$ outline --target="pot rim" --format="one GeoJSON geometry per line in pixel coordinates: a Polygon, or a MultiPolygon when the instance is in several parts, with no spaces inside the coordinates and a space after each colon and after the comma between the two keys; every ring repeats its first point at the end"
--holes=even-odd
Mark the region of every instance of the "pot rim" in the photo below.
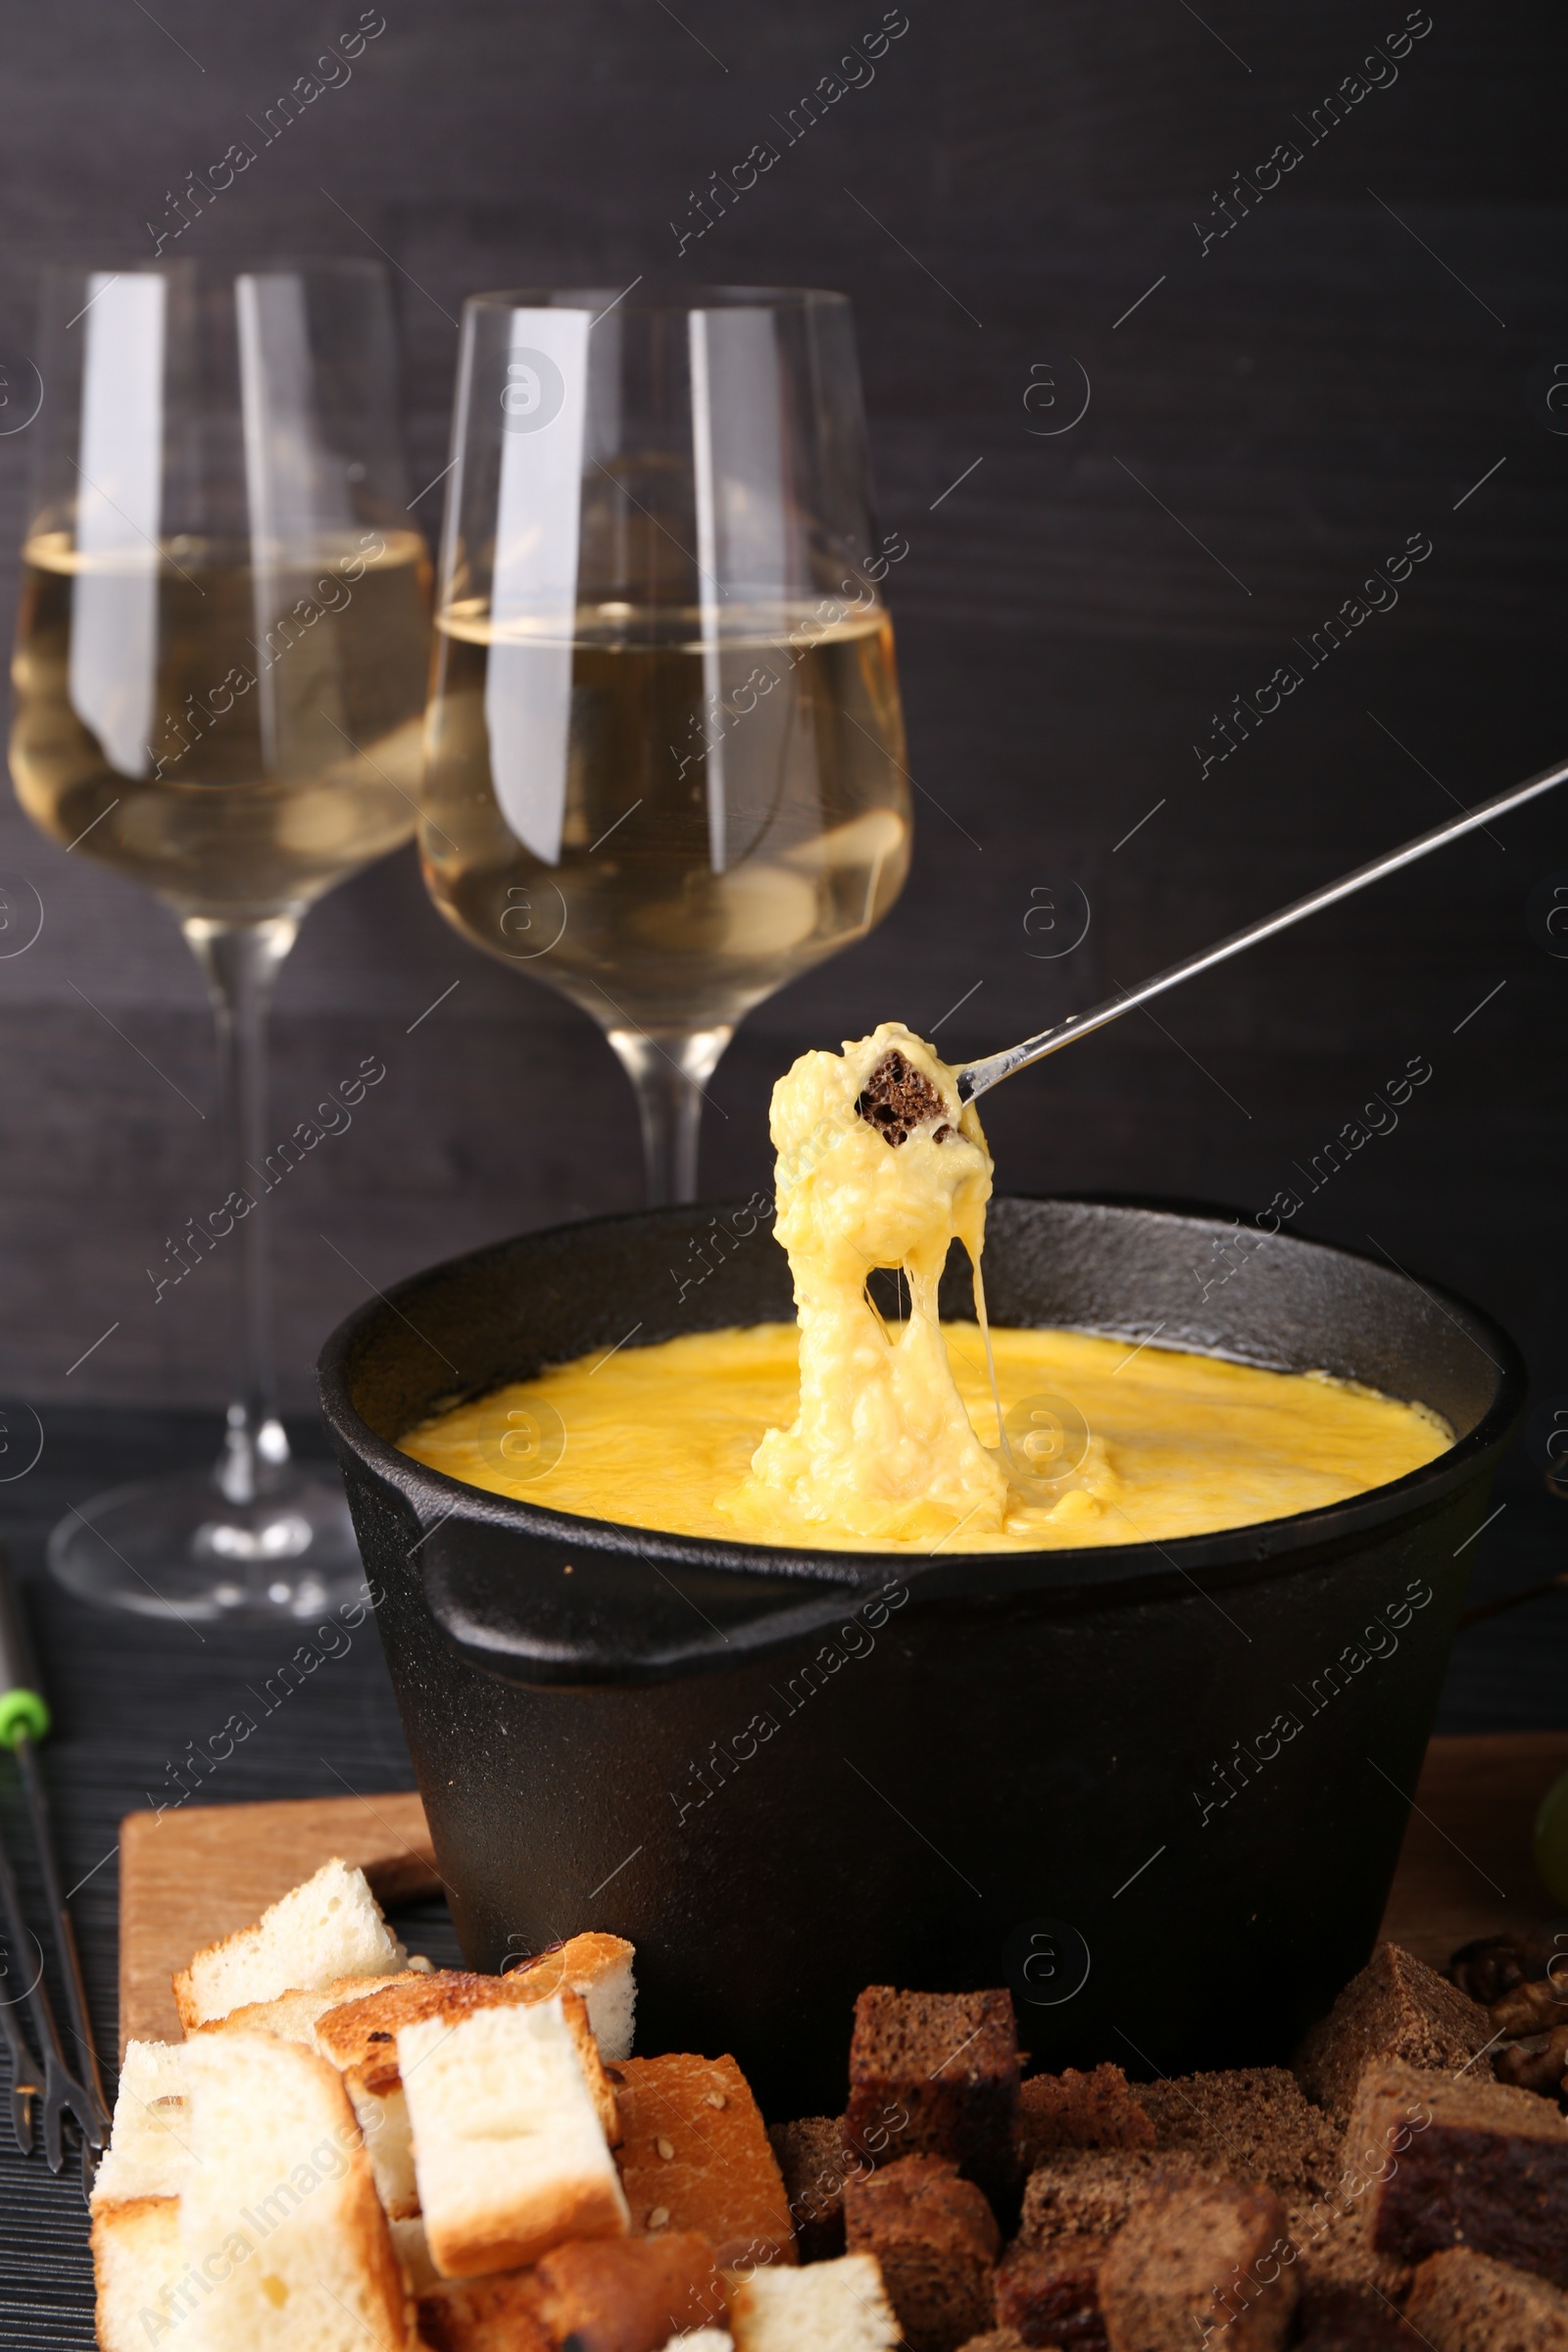
{"type": "MultiPolygon", "coordinates": [[[[349,1366],[370,1327],[435,1279],[508,1257],[522,1244],[547,1244],[554,1238],[735,1208],[738,1203],[719,1200],[576,1219],[504,1238],[418,1270],[350,1312],[324,1342],[318,1364],[322,1413],[335,1442],[400,1494],[424,1534],[462,1520],[593,1551],[633,1551],[648,1561],[858,1591],[882,1588],[897,1562],[899,1580],[918,1574],[922,1596],[950,1592],[967,1597],[1045,1588],[1074,1588],[1091,1600],[1131,1582],[1161,1585],[1198,1567],[1253,1576],[1304,1566],[1399,1521],[1423,1519],[1476,1476],[1485,1456],[1498,1454],[1523,1413],[1529,1372],[1513,1340],[1486,1311],[1447,1287],[1334,1243],[1281,1230],[1268,1240],[1370,1267],[1382,1278],[1424,1294],[1496,1367],[1495,1394],[1475,1427],[1418,1469],[1345,1500],[1244,1526],[1126,1544],[965,1552],[817,1549],[698,1537],[576,1515],[480,1489],[418,1462],[370,1429],[349,1398],[349,1366]]],[[[1233,1234],[1239,1212],[1157,1198],[1089,1194],[1003,1194],[994,1202],[1102,1208],[1233,1234]]],[[[1213,1348],[1181,1349],[1265,1369],[1294,1370],[1213,1348]]],[[[1137,1338],[1137,1332],[1071,1324],[1092,1336],[1137,1338]]]]}

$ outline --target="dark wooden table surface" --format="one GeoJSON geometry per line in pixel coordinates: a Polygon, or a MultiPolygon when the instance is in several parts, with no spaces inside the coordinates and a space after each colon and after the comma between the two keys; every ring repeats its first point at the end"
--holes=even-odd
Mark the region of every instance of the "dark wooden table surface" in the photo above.
{"type": "MultiPolygon", "coordinates": [[[[102,2051],[116,2048],[117,1826],[124,1813],[168,1797],[183,1751],[243,1703],[246,1684],[264,1682],[293,1645],[275,1632],[193,1631],[85,1608],[45,1580],[42,1555],[49,1528],[67,1505],[118,1481],[204,1460],[217,1451],[217,1418],[92,1409],[53,1414],[46,1456],[27,1478],[0,1492],[0,1531],[26,1585],[58,1726],[46,1758],[68,1886],[79,1887],[74,1902],[102,2051]]],[[[412,1773],[373,1624],[270,1716],[202,1791],[204,1803],[406,1788],[412,1773]]],[[[86,2217],[74,2173],[53,2180],[38,2157],[24,2163],[0,2119],[0,2347],[88,2347],[93,2340],[86,2217]]],[[[1438,1727],[1450,1732],[1568,1726],[1568,1593],[1491,1619],[1460,1636],[1438,1727]]],[[[1504,1472],[1496,1497],[1507,1505],[1478,1544],[1475,1599],[1541,1582],[1562,1564],[1568,1516],[1523,1465],[1504,1472]]],[[[14,1772],[0,1762],[0,1806],[31,1900],[36,1901],[29,1854],[16,1813],[14,1772]]],[[[417,1914],[418,1945],[440,1961],[457,1957],[445,1910],[417,1914]]]]}

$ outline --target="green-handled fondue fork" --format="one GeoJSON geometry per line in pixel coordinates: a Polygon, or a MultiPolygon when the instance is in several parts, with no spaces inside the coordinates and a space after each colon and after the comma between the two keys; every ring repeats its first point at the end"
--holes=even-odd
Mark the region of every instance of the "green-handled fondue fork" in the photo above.
{"type": "Polygon", "coordinates": [[[43,2095],[43,2143],[50,2168],[59,2173],[65,2160],[63,2121],[68,2111],[79,2127],[86,2148],[99,2151],[106,2144],[110,2122],[88,2012],[78,1951],[55,1854],[48,1802],[35,1747],[50,1729],[50,1715],[8,1560],[0,1546],[0,1742],[14,1753],[37,1854],[74,2035],[84,2057],[79,2072],[68,2065],[44,1976],[42,1946],[26,1928],[12,1863],[0,1837],[0,1909],[13,1976],[31,1978],[15,1991],[8,1981],[0,2005],[12,2067],[11,2119],[24,2152],[32,2145],[31,2098],[43,2095]],[[43,2056],[42,2078],[22,2034],[16,2010],[24,1998],[43,2056]]]}

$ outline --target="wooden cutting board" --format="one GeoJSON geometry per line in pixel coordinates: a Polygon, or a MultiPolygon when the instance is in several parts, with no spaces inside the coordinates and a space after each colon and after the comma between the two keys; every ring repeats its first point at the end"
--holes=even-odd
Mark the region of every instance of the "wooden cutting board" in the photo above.
{"type": "MultiPolygon", "coordinates": [[[[416,1900],[441,1890],[420,1799],[407,1793],[130,1814],[121,1826],[121,2038],[179,2038],[170,1980],[197,1949],[253,1921],[265,1907],[335,1855],[364,1868],[382,1903],[416,1900]]],[[[1548,1785],[1568,1768],[1568,1732],[1438,1738],[1430,1745],[1381,1933],[1440,1968],[1469,1938],[1538,1922],[1550,1908],[1533,1868],[1530,1838],[1537,1807],[1548,1785]]]]}
{"type": "Polygon", "coordinates": [[[1381,1933],[1440,1968],[1457,1946],[1472,1938],[1537,1923],[1553,1913],[1552,1903],[1536,1875],[1532,1851],[1534,1822],[1543,1795],[1568,1768],[1568,1732],[1462,1736],[1433,1739],[1428,1751],[1381,1933]]]}
{"type": "Polygon", "coordinates": [[[363,1869],[382,1905],[414,1901],[442,1891],[421,1802],[414,1792],[133,1813],[121,1826],[120,2034],[122,2050],[129,2038],[180,2039],[171,1981],[196,1950],[253,1922],[262,1911],[334,1856],[363,1869]]]}

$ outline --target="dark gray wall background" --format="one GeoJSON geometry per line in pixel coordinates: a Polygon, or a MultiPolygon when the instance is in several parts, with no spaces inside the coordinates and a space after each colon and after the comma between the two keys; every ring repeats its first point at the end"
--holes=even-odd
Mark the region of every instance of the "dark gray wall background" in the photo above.
{"type": "MultiPolygon", "coordinates": [[[[1313,146],[1298,125],[1407,14],[1401,0],[1288,11],[1231,0],[908,5],[908,33],[682,261],[670,225],[882,17],[873,0],[799,0],[789,9],[649,0],[384,0],[387,30],[181,241],[206,255],[384,250],[396,263],[414,487],[444,466],[456,316],[468,290],[534,280],[627,282],[643,271],[843,286],[857,303],[883,519],[911,545],[893,581],[920,829],[911,884],[878,935],[753,1014],[713,1084],[703,1173],[714,1193],[766,1182],[766,1091],[794,1054],[902,1016],[958,1056],[1043,1025],[1564,753],[1564,466],[1530,371],[1568,356],[1557,12],[1440,1],[1396,76],[1313,146]],[[1395,611],[1371,619],[1231,759],[1199,775],[1213,711],[1257,685],[1412,532],[1433,542],[1395,611]],[[1215,195],[1294,136],[1303,163],[1205,256],[1193,222],[1222,225],[1215,195]],[[1094,910],[1084,945],[1052,962],[1023,924],[1036,891],[1077,885],[1094,910]],[[1093,385],[1089,414],[1069,432],[1031,433],[1067,416],[1076,362],[1093,385]],[[1054,366],[1062,407],[1024,409],[1035,367],[1054,366]]],[[[1383,1250],[1473,1293],[1515,1329],[1547,1395],[1568,1389],[1560,1229],[1568,970],[1526,928],[1532,887],[1568,863],[1568,807],[1546,804],[1006,1088],[987,1116],[1004,1187],[1162,1191],[1260,1207],[1413,1054],[1434,1070],[1399,1121],[1308,1200],[1299,1228],[1383,1250]]],[[[276,1219],[284,1385],[301,1401],[319,1338],[372,1284],[514,1228],[636,1203],[639,1160],[630,1094],[591,1024],[546,991],[483,960],[440,925],[407,853],[339,891],[313,915],[279,991],[273,1125],[280,1136],[367,1054],[388,1065],[351,1129],[290,1177],[276,1219]]],[[[14,1398],[210,1401],[224,1383],[226,1271],[220,1254],[155,1309],[148,1276],[171,1234],[220,1198],[206,1004],[171,918],[132,887],[37,838],[6,796],[0,865],[32,880],[47,909],[38,944],[0,966],[0,1390],[14,1398]]],[[[39,263],[139,251],[189,169],[210,165],[359,8],[84,0],[4,13],[0,342],[26,351],[39,263]]],[[[25,431],[0,440],[0,542],[20,540],[29,455],[25,431]]]]}

